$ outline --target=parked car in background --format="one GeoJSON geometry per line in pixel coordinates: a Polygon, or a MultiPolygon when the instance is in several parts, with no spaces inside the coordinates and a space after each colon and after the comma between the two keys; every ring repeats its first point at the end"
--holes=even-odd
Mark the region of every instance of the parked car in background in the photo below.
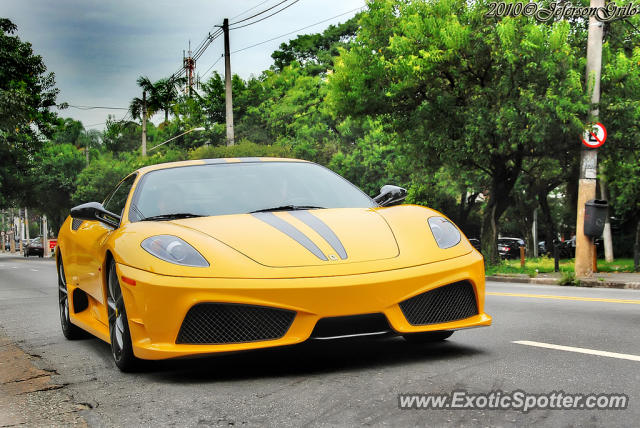
{"type": "Polygon", "coordinates": [[[547,252],[546,241],[539,241],[538,244],[538,255],[541,256],[542,256],[548,253],[547,252]]]}
{"type": "Polygon", "coordinates": [[[36,255],[42,258],[44,254],[42,243],[42,238],[38,237],[31,240],[27,242],[27,243],[23,249],[23,254],[25,258],[32,255],[36,255]]]}
{"type": "Polygon", "coordinates": [[[510,238],[498,238],[498,251],[501,258],[505,259],[516,258],[520,258],[520,246],[525,246],[524,240],[517,238],[510,238]]]}

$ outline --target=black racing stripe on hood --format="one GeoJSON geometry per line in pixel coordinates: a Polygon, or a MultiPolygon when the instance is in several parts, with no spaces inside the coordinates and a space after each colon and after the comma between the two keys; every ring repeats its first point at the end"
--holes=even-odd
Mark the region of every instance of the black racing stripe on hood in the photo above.
{"type": "Polygon", "coordinates": [[[347,253],[341,241],[328,225],[320,219],[308,211],[291,211],[290,214],[298,219],[314,230],[316,232],[337,252],[341,259],[347,259],[347,253]]]}
{"type": "Polygon", "coordinates": [[[251,215],[275,228],[297,242],[320,259],[324,261],[328,261],[327,257],[314,242],[294,226],[288,223],[270,212],[262,212],[260,213],[252,213],[251,215]]]}

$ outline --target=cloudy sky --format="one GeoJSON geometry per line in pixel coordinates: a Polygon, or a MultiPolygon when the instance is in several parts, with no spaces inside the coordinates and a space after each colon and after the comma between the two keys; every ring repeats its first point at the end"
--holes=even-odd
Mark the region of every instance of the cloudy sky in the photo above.
{"type": "MultiPolygon", "coordinates": [[[[277,4],[283,0],[186,0],[182,1],[152,0],[131,1],[119,0],[3,0],[1,15],[10,19],[18,26],[18,37],[33,44],[34,51],[43,57],[48,69],[55,73],[57,86],[60,90],[58,101],[80,106],[127,107],[133,97],[140,96],[136,83],[137,76],[146,75],[153,81],[170,75],[181,66],[183,51],[188,49],[189,40],[194,48],[227,17],[233,23],[277,4]]],[[[364,6],[365,0],[299,0],[287,9],[262,22],[230,32],[230,48],[232,52],[347,12],[343,15],[307,29],[244,51],[231,56],[232,72],[245,78],[258,74],[272,64],[271,54],[280,44],[301,34],[320,32],[329,25],[344,21],[358,12],[352,10],[364,6]]],[[[61,116],[81,120],[87,128],[102,129],[108,113],[122,117],[126,110],[84,110],[70,108],[61,112],[61,116]]],[[[216,39],[198,61],[196,71],[202,74],[222,55],[223,41],[221,37],[216,39]]],[[[225,61],[219,61],[209,73],[216,70],[223,75],[225,61]]],[[[295,1],[289,0],[272,11],[295,1]]]]}

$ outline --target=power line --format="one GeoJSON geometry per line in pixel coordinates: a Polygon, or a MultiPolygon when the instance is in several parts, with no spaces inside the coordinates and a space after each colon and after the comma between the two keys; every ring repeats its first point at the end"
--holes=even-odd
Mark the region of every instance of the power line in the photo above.
{"type": "Polygon", "coordinates": [[[265,0],[240,13],[230,18],[232,20],[258,7],[271,0],[265,0]]]}
{"type": "Polygon", "coordinates": [[[87,127],[91,127],[95,126],[102,125],[106,124],[106,122],[103,122],[99,123],[86,125],[82,125],[86,128],[87,127]]]}
{"type": "MultiPolygon", "coordinates": [[[[257,23],[267,19],[281,12],[297,3],[297,2],[301,0],[294,0],[293,2],[278,10],[273,13],[255,21],[236,27],[230,29],[233,30],[243,28],[257,23]]],[[[238,21],[241,22],[243,21],[238,21]]]]}
{"type": "Polygon", "coordinates": [[[68,107],[75,108],[81,110],[106,109],[109,110],[128,110],[128,108],[122,107],[116,107],[94,106],[87,106],[75,105],[59,104],[55,107],[58,107],[58,109],[63,109],[68,107]]]}
{"type": "Polygon", "coordinates": [[[201,77],[202,78],[204,78],[215,65],[223,58],[224,58],[224,54],[221,54],[221,56],[205,71],[201,77]]]}
{"type": "Polygon", "coordinates": [[[355,11],[364,9],[367,5],[363,5],[363,6],[353,9],[323,20],[317,22],[298,29],[263,41],[258,43],[241,48],[230,53],[236,53],[253,48],[258,46],[278,39],[298,32],[309,28],[323,23],[339,17],[346,15],[355,11]]]}
{"type": "Polygon", "coordinates": [[[223,33],[222,29],[218,29],[214,34],[209,34],[205,40],[201,45],[201,46],[196,52],[192,54],[192,58],[197,61],[212,42],[216,39],[223,33]]]}
{"type": "Polygon", "coordinates": [[[283,0],[273,6],[262,11],[258,13],[246,18],[236,22],[229,24],[232,25],[237,24],[248,20],[258,16],[273,9],[278,6],[290,0],[283,0]]]}

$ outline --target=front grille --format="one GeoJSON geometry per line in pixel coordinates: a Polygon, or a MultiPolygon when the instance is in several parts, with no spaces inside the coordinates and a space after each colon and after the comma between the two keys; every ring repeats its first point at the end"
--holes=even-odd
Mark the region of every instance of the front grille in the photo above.
{"type": "Polygon", "coordinates": [[[461,281],[454,283],[445,285],[415,296],[400,303],[400,307],[404,315],[410,324],[415,325],[421,325],[436,324],[464,319],[478,314],[475,292],[471,283],[467,281],[461,281]]]}
{"type": "Polygon", "coordinates": [[[261,341],[278,339],[286,334],[295,317],[295,312],[276,308],[240,304],[218,303],[202,303],[194,306],[189,310],[182,324],[176,343],[181,344],[217,344],[261,341]]]}
{"type": "Polygon", "coordinates": [[[320,319],[317,323],[311,335],[312,338],[324,338],[341,336],[358,335],[386,332],[391,330],[388,321],[384,314],[380,313],[347,316],[329,317],[320,319]]]}

